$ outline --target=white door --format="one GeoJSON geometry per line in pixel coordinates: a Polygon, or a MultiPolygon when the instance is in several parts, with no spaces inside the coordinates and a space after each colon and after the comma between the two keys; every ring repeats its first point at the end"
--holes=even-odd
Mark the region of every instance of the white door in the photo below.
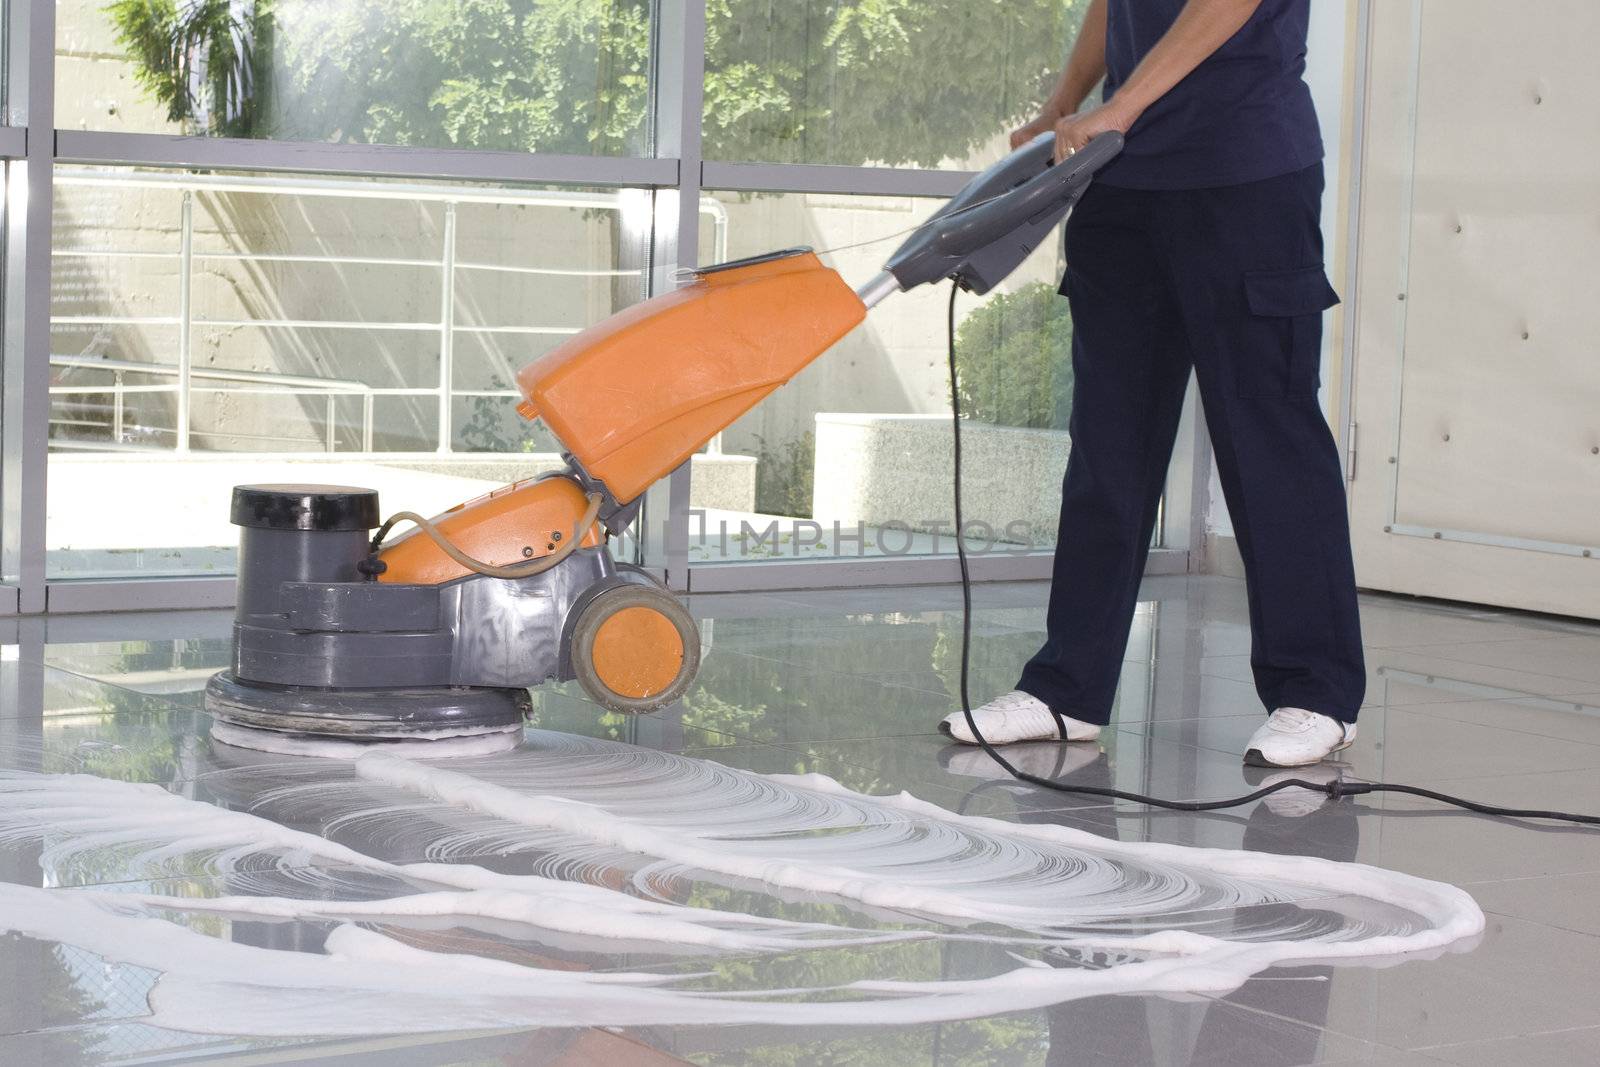
{"type": "Polygon", "coordinates": [[[1503,0],[1376,0],[1369,4],[1368,89],[1363,119],[1354,348],[1354,464],[1351,503],[1358,581],[1369,588],[1600,618],[1600,70],[1592,46],[1600,36],[1600,1],[1560,0],[1508,5],[1503,0]]]}

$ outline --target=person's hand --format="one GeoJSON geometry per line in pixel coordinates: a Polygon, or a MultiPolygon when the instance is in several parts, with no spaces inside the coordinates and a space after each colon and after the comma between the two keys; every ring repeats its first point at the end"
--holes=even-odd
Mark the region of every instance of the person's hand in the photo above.
{"type": "Polygon", "coordinates": [[[1137,114],[1131,114],[1119,107],[1114,99],[1106,103],[1063,117],[1054,124],[1056,139],[1054,155],[1055,162],[1059,163],[1083,147],[1096,135],[1114,130],[1125,134],[1137,118],[1137,114]]]}
{"type": "Polygon", "coordinates": [[[1010,150],[1016,150],[1034,139],[1041,134],[1053,129],[1057,121],[1057,116],[1043,114],[1010,133],[1010,150]]]}

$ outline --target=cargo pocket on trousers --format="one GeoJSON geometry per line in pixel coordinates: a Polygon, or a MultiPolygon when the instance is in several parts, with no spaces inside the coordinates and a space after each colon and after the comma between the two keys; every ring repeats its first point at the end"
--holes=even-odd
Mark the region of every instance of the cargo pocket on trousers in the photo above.
{"type": "Polygon", "coordinates": [[[1241,350],[1236,353],[1235,380],[1237,395],[1244,398],[1293,398],[1314,396],[1320,385],[1321,313],[1340,302],[1321,265],[1293,269],[1245,272],[1243,279],[1248,317],[1241,350]]]}

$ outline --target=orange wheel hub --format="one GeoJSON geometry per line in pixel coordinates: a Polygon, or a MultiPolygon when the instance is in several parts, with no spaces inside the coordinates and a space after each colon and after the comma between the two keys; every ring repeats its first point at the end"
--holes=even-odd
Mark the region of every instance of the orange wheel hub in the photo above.
{"type": "Polygon", "coordinates": [[[619,696],[642,699],[665,691],[679,675],[685,659],[683,640],[674,622],[662,613],[645,606],[630,606],[617,611],[600,624],[593,639],[591,658],[595,674],[604,685],[619,696]]]}

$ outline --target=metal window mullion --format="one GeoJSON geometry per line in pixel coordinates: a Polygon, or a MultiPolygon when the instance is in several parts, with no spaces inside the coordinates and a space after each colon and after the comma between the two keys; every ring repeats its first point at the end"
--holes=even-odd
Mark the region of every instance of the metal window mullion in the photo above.
{"type": "Polygon", "coordinates": [[[452,436],[453,341],[454,327],[456,239],[456,204],[447,201],[444,213],[441,271],[440,364],[440,379],[438,403],[439,439],[437,450],[441,455],[451,452],[452,436]]]}
{"type": "Polygon", "coordinates": [[[443,149],[402,146],[244,139],[62,129],[52,132],[57,162],[118,166],[138,165],[274,172],[330,173],[384,177],[524,183],[581,184],[591,186],[669,186],[679,179],[677,159],[569,155],[460,148],[443,149]]]}
{"type": "MultiPolygon", "coordinates": [[[[664,293],[674,288],[673,273],[680,267],[699,265],[698,233],[701,190],[703,92],[704,88],[706,0],[657,0],[653,117],[656,155],[676,158],[679,162],[676,187],[655,196],[651,293],[664,293]]],[[[650,490],[646,499],[646,564],[663,571],[670,588],[688,589],[688,536],[690,516],[691,463],[685,463],[670,475],[665,485],[650,490]]]]}
{"type": "Polygon", "coordinates": [[[1342,359],[1339,387],[1340,455],[1347,486],[1354,479],[1355,395],[1355,366],[1357,347],[1362,211],[1362,180],[1365,163],[1367,115],[1370,100],[1371,0],[1358,0],[1355,35],[1351,39],[1354,53],[1353,98],[1348,104],[1351,116],[1346,172],[1348,179],[1345,228],[1342,359]]]}
{"type": "Polygon", "coordinates": [[[877,196],[908,196],[946,198],[961,190],[974,176],[974,172],[958,171],[803,164],[783,164],[704,161],[701,168],[703,187],[711,189],[744,192],[804,193],[877,196]]]}
{"type": "Polygon", "coordinates": [[[177,577],[65,579],[52,584],[50,594],[50,611],[53,616],[69,613],[125,612],[135,607],[142,612],[233,607],[236,595],[236,579],[231,576],[218,577],[177,577]]]}
{"type": "Polygon", "coordinates": [[[180,454],[189,452],[191,441],[192,327],[193,205],[193,192],[185,190],[180,201],[180,252],[178,370],[178,400],[176,412],[176,449],[180,454]]]}
{"type": "MultiPolygon", "coordinates": [[[[303,175],[284,170],[268,177],[210,172],[204,174],[154,170],[131,170],[124,164],[90,162],[83,167],[57,175],[56,185],[124,188],[135,185],[186,188],[197,192],[293,195],[349,199],[471,203],[491,205],[618,208],[619,194],[615,191],[602,193],[576,188],[539,187],[527,190],[502,184],[492,190],[458,185],[444,190],[436,180],[370,182],[350,179],[351,175],[303,175]]],[[[676,160],[668,168],[650,167],[676,182],[676,160]]]]}
{"type": "Polygon", "coordinates": [[[25,128],[24,158],[8,164],[6,213],[4,418],[0,481],[4,502],[0,523],[6,572],[16,574],[19,612],[36,613],[46,609],[46,514],[48,459],[51,246],[56,4],[18,1],[8,5],[8,119],[25,128]]]}

